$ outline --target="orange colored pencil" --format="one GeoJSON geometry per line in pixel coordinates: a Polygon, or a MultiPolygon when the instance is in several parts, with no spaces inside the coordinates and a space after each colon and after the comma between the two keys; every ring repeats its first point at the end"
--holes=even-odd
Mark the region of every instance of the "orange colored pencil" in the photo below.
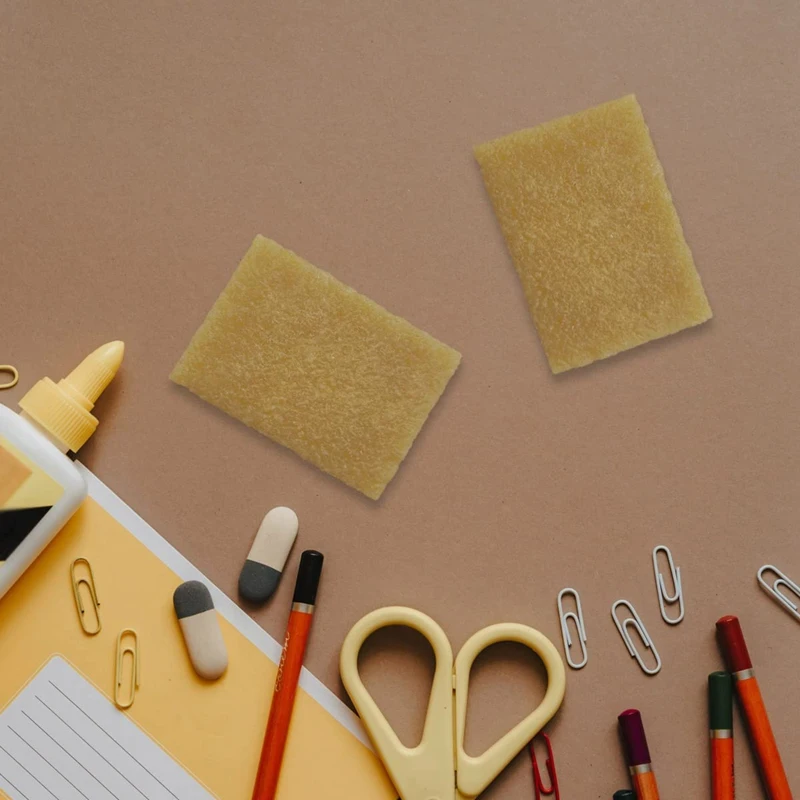
{"type": "Polygon", "coordinates": [[[295,697],[312,620],[323,560],[323,554],[310,550],[302,553],[292,606],[277,674],[268,721],[252,798],[256,800],[274,800],[276,793],[295,697]]]}
{"type": "Polygon", "coordinates": [[[736,689],[746,721],[751,741],[760,766],[765,786],[770,800],[793,800],[791,791],[756,678],[738,618],[734,616],[724,616],[716,623],[722,647],[734,679],[736,689]]]}
{"type": "Polygon", "coordinates": [[[712,800],[734,800],[735,795],[734,770],[734,746],[732,738],[712,738],[711,743],[712,798],[712,800]]]}
{"type": "Polygon", "coordinates": [[[730,672],[712,672],[708,677],[709,712],[712,800],[734,800],[734,757],[732,704],[733,700],[733,682],[730,672]]]}
{"type": "Polygon", "coordinates": [[[638,800],[659,800],[659,794],[654,772],[632,773],[632,780],[637,796],[638,800]]]}

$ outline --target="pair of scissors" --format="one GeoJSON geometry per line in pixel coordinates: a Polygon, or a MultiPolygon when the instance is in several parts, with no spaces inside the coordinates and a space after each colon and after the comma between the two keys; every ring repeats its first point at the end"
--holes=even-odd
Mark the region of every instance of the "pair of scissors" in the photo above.
{"type": "Polygon", "coordinates": [[[381,760],[402,800],[471,800],[479,795],[557,712],[563,700],[566,682],[564,665],[556,648],[543,634],[525,625],[510,623],[497,624],[478,631],[465,643],[455,659],[449,642],[442,628],[427,615],[407,607],[389,607],[374,611],[357,622],[345,639],[340,656],[340,671],[343,683],[381,760]],[[546,668],[548,681],[546,692],[539,706],[480,756],[470,757],[463,748],[470,671],[477,656],[488,647],[498,642],[515,642],[525,645],[540,657],[546,668]],[[417,631],[429,641],[435,656],[435,671],[421,741],[416,747],[408,748],[402,744],[362,682],[358,670],[358,655],[366,639],[377,630],[391,626],[404,626],[417,631]]]}

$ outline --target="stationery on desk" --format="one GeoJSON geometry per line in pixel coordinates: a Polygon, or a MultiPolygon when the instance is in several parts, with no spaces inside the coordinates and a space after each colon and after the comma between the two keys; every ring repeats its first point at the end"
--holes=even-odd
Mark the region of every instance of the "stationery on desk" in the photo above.
{"type": "MultiPolygon", "coordinates": [[[[324,557],[314,549],[303,552],[283,649],[87,471],[63,457],[83,445],[98,424],[90,411],[120,366],[125,346],[116,340],[95,351],[58,384],[45,378],[21,399],[22,417],[0,408],[0,512],[5,513],[0,564],[0,627],[4,680],[0,692],[0,787],[11,800],[93,800],[93,786],[118,800],[222,800],[329,799],[471,800],[481,794],[518,753],[530,745],[536,796],[560,794],[550,738],[545,734],[550,785],[544,783],[531,741],[562,706],[566,671],[558,651],[544,635],[525,625],[506,622],[477,631],[455,657],[443,629],[420,611],[398,606],[376,610],[355,624],[340,649],[340,676],[377,754],[354,715],[302,667],[324,557]],[[464,749],[469,674],[477,655],[498,641],[522,643],[540,657],[547,670],[548,686],[540,705],[481,755],[470,758],[464,749]],[[422,739],[417,747],[404,747],[360,679],[357,657],[368,635],[389,626],[409,626],[429,640],[436,663],[422,739]],[[65,603],[68,573],[79,618],[65,603]],[[270,709],[260,752],[254,733],[270,709]],[[143,650],[153,678],[142,679],[143,650]],[[57,540],[35,560],[76,510],[57,540]],[[102,609],[96,580],[103,582],[102,609]]],[[[177,364],[172,379],[374,500],[379,500],[460,363],[461,355],[273,241],[258,236],[177,364]]],[[[571,370],[711,319],[711,310],[672,202],[641,108],[633,95],[481,145],[474,150],[553,373],[571,370]]],[[[770,800],[791,800],[791,791],[737,618],[724,616],[717,624],[730,670],[708,676],[713,800],[733,800],[732,680],[736,687],[770,800]]],[[[298,519],[292,510],[279,506],[267,514],[239,577],[240,595],[261,604],[274,593],[297,534],[298,519]]],[[[618,790],[615,799],[658,800],[659,794],[640,712],[630,708],[618,717],[634,791],[618,790]]],[[[610,609],[629,655],[649,677],[662,671],[662,659],[642,618],[630,600],[618,599],[610,609]]],[[[651,551],[658,606],[664,624],[676,626],[686,617],[682,575],[668,546],[658,545],[651,551]]],[[[577,589],[565,588],[556,600],[568,666],[578,671],[588,664],[584,612],[577,589]],[[564,598],[571,595],[576,609],[565,611],[564,598]]],[[[797,619],[800,587],[771,564],[757,572],[761,587],[797,619]]]]}
{"type": "MultiPolygon", "coordinates": [[[[138,630],[141,659],[141,684],[126,715],[132,727],[144,733],[153,746],[217,800],[250,800],[281,647],[236,604],[213,585],[89,471],[78,465],[89,486],[89,496],[78,512],[0,603],[0,647],[3,651],[3,679],[0,683],[0,708],[6,707],[56,653],[97,693],[104,695],[110,716],[122,715],[112,704],[115,679],[115,650],[119,632],[127,626],[138,630]],[[202,580],[211,591],[230,662],[227,672],[212,684],[197,675],[192,667],[170,599],[175,588],[185,580],[202,580]],[[69,565],[78,557],[88,557],[96,580],[103,628],[95,637],[83,634],[72,594],[69,565]]],[[[344,800],[357,796],[378,800],[395,800],[396,795],[353,712],[305,669],[301,675],[281,773],[280,800],[303,800],[315,796],[344,800]],[[315,769],[308,770],[308,748],[313,749],[315,769]]],[[[132,665],[126,656],[122,691],[127,694],[132,665]]]]}
{"type": "MultiPolygon", "coordinates": [[[[235,677],[222,676],[213,687],[195,675],[176,629],[179,625],[165,600],[182,578],[197,582],[202,576],[86,469],[78,465],[90,488],[90,497],[50,547],[22,577],[0,605],[0,643],[14,641],[4,660],[0,704],[10,703],[0,717],[0,787],[11,800],[31,800],[40,781],[69,800],[76,775],[90,772],[102,781],[108,778],[92,759],[102,752],[120,773],[134,778],[66,715],[60,714],[88,743],[84,744],[49,712],[41,714],[53,683],[76,702],[98,725],[120,741],[130,741],[128,752],[182,800],[181,786],[201,787],[191,796],[234,800],[250,798],[259,757],[255,732],[262,730],[281,647],[213,585],[213,603],[195,616],[221,614],[221,635],[233,661],[235,677]],[[134,678],[134,660],[121,662],[125,685],[114,676],[113,647],[127,623],[144,631],[144,641],[136,643],[146,655],[145,678],[126,717],[108,701],[119,691],[126,699],[134,678]],[[154,591],[140,592],[143,581],[154,591]],[[234,712],[238,725],[228,724],[234,712]]],[[[264,770],[273,773],[271,797],[277,789],[276,777],[282,775],[280,799],[305,798],[309,792],[324,791],[328,798],[349,798],[359,786],[366,796],[394,800],[396,793],[351,712],[305,671],[291,727],[287,715],[281,728],[289,745],[284,758],[273,748],[263,748],[264,770]],[[303,751],[309,742],[315,743],[315,771],[307,770],[303,751]]],[[[773,799],[791,798],[768,721],[754,700],[752,667],[734,618],[722,618],[723,643],[751,729],[751,736],[773,799]]],[[[732,798],[732,755],[724,717],[712,697],[713,798],[721,800],[732,798]]],[[[641,746],[629,747],[634,782],[643,798],[658,797],[642,730],[641,746]]],[[[343,647],[343,680],[359,711],[369,707],[353,674],[353,638],[343,647]]],[[[356,640],[378,623],[421,623],[396,611],[356,625],[356,640]]],[[[481,789],[482,781],[470,783],[470,769],[465,769],[460,780],[465,797],[481,789]]],[[[402,769],[392,775],[404,800],[416,797],[405,788],[402,769]]],[[[367,710],[365,720],[371,736],[377,729],[367,710]]],[[[391,747],[379,755],[392,763],[391,747]]],[[[724,684],[726,672],[711,682],[724,684]]],[[[521,737],[532,736],[539,723],[521,737]]],[[[499,769],[497,762],[483,777],[499,769]]]]}

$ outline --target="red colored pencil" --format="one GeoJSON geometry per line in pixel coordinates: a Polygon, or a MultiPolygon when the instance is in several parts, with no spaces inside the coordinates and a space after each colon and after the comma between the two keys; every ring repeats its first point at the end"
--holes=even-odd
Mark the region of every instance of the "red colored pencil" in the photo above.
{"type": "Polygon", "coordinates": [[[716,625],[720,638],[722,648],[734,680],[737,693],[746,719],[751,741],[757,757],[770,800],[792,800],[792,795],[763,700],[746,645],[738,618],[734,616],[725,616],[718,620],[716,625]]]}
{"type": "Polygon", "coordinates": [[[276,793],[295,697],[312,620],[323,560],[322,553],[311,550],[302,553],[289,620],[279,666],[263,745],[252,797],[255,800],[274,800],[276,793]]]}

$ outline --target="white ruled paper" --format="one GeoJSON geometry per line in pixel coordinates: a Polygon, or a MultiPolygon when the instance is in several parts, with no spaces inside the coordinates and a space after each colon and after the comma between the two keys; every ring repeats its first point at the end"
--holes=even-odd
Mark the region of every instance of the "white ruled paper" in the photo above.
{"type": "Polygon", "coordinates": [[[57,656],[52,658],[0,715],[0,788],[13,800],[186,800],[215,800],[208,792],[155,742],[110,702],[63,659],[57,656]]]}

